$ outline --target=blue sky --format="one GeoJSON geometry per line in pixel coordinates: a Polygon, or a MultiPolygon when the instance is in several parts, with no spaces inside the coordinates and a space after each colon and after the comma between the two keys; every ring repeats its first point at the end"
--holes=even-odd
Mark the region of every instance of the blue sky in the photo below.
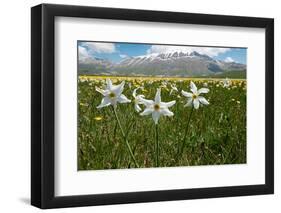
{"type": "Polygon", "coordinates": [[[226,48],[194,46],[182,46],[160,45],[143,44],[127,43],[118,43],[96,42],[78,42],[79,60],[84,58],[91,57],[96,57],[106,59],[116,63],[122,60],[127,57],[139,56],[142,55],[153,54],[177,51],[187,52],[196,51],[201,54],[205,54],[215,59],[231,62],[235,62],[239,63],[246,64],[246,60],[247,48],[226,48]]]}
{"type": "Polygon", "coordinates": [[[213,57],[216,59],[225,61],[228,57],[229,57],[234,60],[234,61],[239,63],[246,64],[247,62],[247,49],[245,48],[231,48],[230,51],[228,51],[222,54],[218,54],[220,55],[213,57]]]}

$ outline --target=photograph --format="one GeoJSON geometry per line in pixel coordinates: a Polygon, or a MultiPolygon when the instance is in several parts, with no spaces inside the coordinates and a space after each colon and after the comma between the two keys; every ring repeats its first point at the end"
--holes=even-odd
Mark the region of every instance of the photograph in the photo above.
{"type": "MultiPolygon", "coordinates": [[[[274,18],[268,18],[248,10],[248,15],[229,11],[223,15],[211,10],[213,3],[208,5],[205,11],[180,10],[170,7],[166,10],[145,8],[118,7],[48,4],[44,3],[31,7],[31,59],[29,80],[30,86],[31,125],[30,176],[30,202],[33,206],[44,209],[123,204],[188,200],[218,198],[274,194],[274,121],[275,114],[274,87],[274,18]]],[[[246,202],[249,210],[256,202],[246,202]]],[[[18,96],[8,94],[14,99],[18,96]]]]}
{"type": "Polygon", "coordinates": [[[77,45],[77,92],[78,100],[77,107],[78,111],[77,126],[78,133],[77,144],[78,171],[92,170],[194,166],[207,165],[246,164],[247,154],[246,120],[247,102],[247,47],[231,47],[167,44],[159,44],[93,41],[86,41],[78,40],[77,45]]]}

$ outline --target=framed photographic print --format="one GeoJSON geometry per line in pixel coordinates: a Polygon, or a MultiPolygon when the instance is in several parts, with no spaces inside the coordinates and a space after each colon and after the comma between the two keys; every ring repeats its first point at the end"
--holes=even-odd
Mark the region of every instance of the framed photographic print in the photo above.
{"type": "Polygon", "coordinates": [[[267,194],[273,193],[274,189],[274,25],[273,19],[261,18],[137,10],[43,4],[31,8],[31,31],[32,47],[31,80],[32,84],[31,197],[32,205],[42,208],[52,208],[97,205],[177,200],[267,194]]]}

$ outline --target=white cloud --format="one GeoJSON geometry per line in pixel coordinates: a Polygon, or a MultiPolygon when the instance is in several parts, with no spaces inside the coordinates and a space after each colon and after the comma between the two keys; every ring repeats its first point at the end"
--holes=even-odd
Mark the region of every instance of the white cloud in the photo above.
{"type": "Polygon", "coordinates": [[[125,54],[120,54],[118,55],[122,58],[124,58],[129,57],[125,54]]]}
{"type": "Polygon", "coordinates": [[[90,58],[90,56],[86,48],[81,46],[78,46],[79,61],[82,61],[88,58],[90,58]]]}
{"type": "Polygon", "coordinates": [[[226,57],[224,61],[227,62],[235,62],[235,60],[230,57],[226,57]]]}
{"type": "Polygon", "coordinates": [[[84,42],[80,43],[82,47],[87,47],[90,52],[97,53],[112,53],[116,51],[115,45],[112,43],[93,42],[84,42]]]}
{"type": "Polygon", "coordinates": [[[183,46],[179,46],[161,45],[152,45],[152,47],[151,48],[147,50],[147,54],[162,53],[176,52],[177,51],[179,52],[190,53],[194,51],[198,52],[200,54],[205,54],[211,57],[213,57],[226,52],[230,50],[230,48],[223,48],[205,47],[201,47],[183,46]]]}

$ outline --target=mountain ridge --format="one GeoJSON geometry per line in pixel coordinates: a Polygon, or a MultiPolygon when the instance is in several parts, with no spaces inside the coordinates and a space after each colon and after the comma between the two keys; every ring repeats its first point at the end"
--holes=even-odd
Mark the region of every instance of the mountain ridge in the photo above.
{"type": "Polygon", "coordinates": [[[217,60],[207,55],[199,53],[195,51],[188,53],[186,52],[176,51],[174,52],[170,52],[145,55],[141,56],[127,57],[122,60],[118,63],[114,63],[108,60],[97,58],[88,58],[83,60],[79,60],[79,74],[98,75],[102,74],[105,75],[118,75],[153,76],[180,76],[184,77],[201,76],[208,76],[230,71],[246,71],[246,65],[240,63],[217,60]]]}

